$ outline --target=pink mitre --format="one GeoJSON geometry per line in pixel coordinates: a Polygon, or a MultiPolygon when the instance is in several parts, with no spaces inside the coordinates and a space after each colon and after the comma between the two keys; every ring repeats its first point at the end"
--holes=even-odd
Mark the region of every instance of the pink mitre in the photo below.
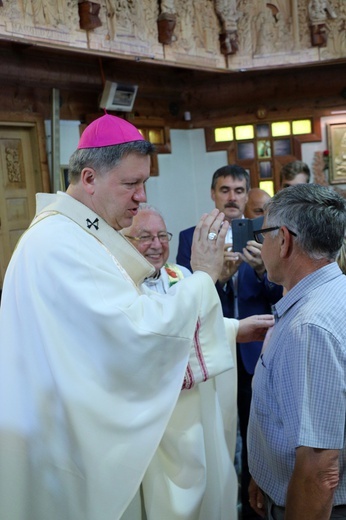
{"type": "Polygon", "coordinates": [[[121,118],[107,114],[105,114],[88,125],[82,134],[77,148],[79,149],[104,147],[126,143],[135,141],[144,140],[144,138],[137,128],[127,121],[121,118]]]}

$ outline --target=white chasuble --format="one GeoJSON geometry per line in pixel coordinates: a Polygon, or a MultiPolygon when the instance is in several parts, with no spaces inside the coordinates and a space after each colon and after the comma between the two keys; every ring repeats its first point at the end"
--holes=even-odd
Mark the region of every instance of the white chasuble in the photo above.
{"type": "Polygon", "coordinates": [[[217,353],[214,369],[217,373],[230,369],[233,363],[217,294],[211,278],[206,273],[198,272],[177,285],[172,295],[141,294],[138,284],[153,271],[142,256],[96,214],[66,194],[58,194],[51,205],[22,237],[13,255],[5,276],[0,316],[0,519],[5,520],[118,520],[133,499],[162,438],[180,393],[196,326],[199,321],[201,346],[209,350],[212,342],[217,353]]]}
{"type": "MultiPolygon", "coordinates": [[[[237,426],[237,371],[233,369],[195,385],[191,390],[182,390],[160,443],[149,465],[142,482],[141,501],[138,495],[122,519],[123,520],[236,520],[238,516],[237,509],[238,481],[233,462],[235,449],[237,426]]],[[[166,293],[174,291],[180,283],[170,287],[166,271],[163,266],[160,278],[146,280],[142,287],[149,295],[151,291],[166,293]]],[[[235,356],[236,335],[238,328],[237,320],[224,319],[230,343],[235,356]]],[[[196,362],[198,347],[198,328],[189,359],[190,368],[196,366],[196,362]]],[[[211,367],[213,360],[213,346],[210,344],[211,354],[204,359],[208,371],[214,372],[211,367]]],[[[192,273],[177,265],[185,277],[190,277],[192,273]]],[[[200,371],[194,370],[197,375],[200,371]]]]}

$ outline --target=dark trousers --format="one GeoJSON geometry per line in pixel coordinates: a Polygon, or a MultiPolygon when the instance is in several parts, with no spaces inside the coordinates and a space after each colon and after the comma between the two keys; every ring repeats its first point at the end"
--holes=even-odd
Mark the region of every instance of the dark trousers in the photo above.
{"type": "MultiPolygon", "coordinates": [[[[271,499],[268,495],[265,494],[266,520],[284,520],[285,512],[285,507],[277,506],[271,499]]],[[[329,520],[337,520],[346,519],[346,505],[341,505],[333,507],[331,515],[329,520]]]]}
{"type": "Polygon", "coordinates": [[[244,367],[238,347],[237,349],[238,384],[238,400],[237,398],[238,409],[239,425],[242,442],[241,465],[242,463],[241,476],[241,493],[242,515],[242,520],[253,520],[261,519],[261,517],[255,513],[249,504],[249,500],[248,489],[251,478],[248,467],[247,444],[247,431],[249,419],[252,391],[251,386],[253,374],[248,374],[244,367]]]}

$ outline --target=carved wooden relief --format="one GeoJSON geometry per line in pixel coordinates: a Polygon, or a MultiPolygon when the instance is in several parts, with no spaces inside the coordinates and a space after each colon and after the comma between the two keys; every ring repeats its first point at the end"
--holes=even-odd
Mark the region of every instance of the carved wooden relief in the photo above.
{"type": "Polygon", "coordinates": [[[22,153],[20,153],[19,147],[21,146],[21,142],[8,142],[4,147],[4,152],[7,176],[4,180],[6,186],[9,184],[17,184],[19,188],[19,185],[24,181],[22,163],[21,159],[22,153]]]}
{"type": "Polygon", "coordinates": [[[346,57],[346,2],[341,0],[140,0],[98,0],[94,2],[71,0],[11,0],[4,3],[0,10],[0,38],[19,38],[24,41],[59,47],[80,49],[106,55],[133,57],[138,60],[155,60],[162,63],[214,70],[223,69],[236,70],[316,62],[346,57]],[[78,4],[84,4],[97,8],[100,25],[96,24],[81,29],[78,4]],[[159,35],[158,18],[163,14],[167,25],[163,35],[159,35]]]}

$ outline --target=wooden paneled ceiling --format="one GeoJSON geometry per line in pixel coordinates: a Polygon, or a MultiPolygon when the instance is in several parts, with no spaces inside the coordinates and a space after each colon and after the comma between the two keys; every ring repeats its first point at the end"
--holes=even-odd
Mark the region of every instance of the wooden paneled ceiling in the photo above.
{"type": "Polygon", "coordinates": [[[134,84],[139,86],[134,108],[134,116],[162,118],[173,128],[196,127],[208,124],[211,120],[244,116],[255,113],[259,106],[270,112],[300,110],[327,112],[331,109],[346,108],[346,60],[320,65],[238,72],[211,72],[181,68],[133,60],[112,59],[84,53],[57,50],[14,42],[0,41],[0,110],[40,112],[46,119],[50,117],[52,88],[59,89],[61,100],[61,119],[85,120],[86,115],[100,111],[99,102],[105,80],[134,84]],[[186,123],[183,117],[185,111],[191,112],[192,122],[186,123]]]}

